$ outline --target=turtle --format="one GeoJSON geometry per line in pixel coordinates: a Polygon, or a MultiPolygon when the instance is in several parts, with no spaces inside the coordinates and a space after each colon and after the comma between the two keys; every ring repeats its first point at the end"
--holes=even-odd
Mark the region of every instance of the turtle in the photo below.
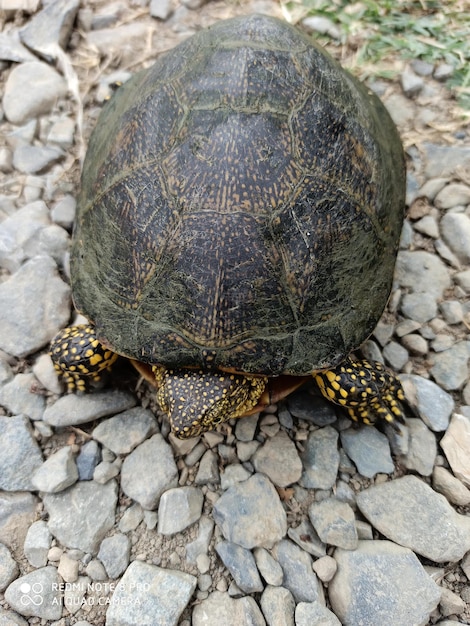
{"type": "Polygon", "coordinates": [[[398,376],[380,363],[359,358],[354,354],[372,333],[388,302],[404,215],[405,159],[398,131],[381,100],[341,66],[324,49],[296,27],[271,16],[249,15],[221,21],[191,36],[121,86],[104,106],[91,137],[83,168],[71,249],[70,272],[75,307],[89,322],[64,329],[52,340],[50,354],[69,391],[88,391],[120,356],[128,358],[157,389],[156,398],[179,439],[198,435],[230,419],[254,414],[313,378],[324,397],[343,408],[355,422],[399,424],[404,421],[404,395],[398,376]]]}

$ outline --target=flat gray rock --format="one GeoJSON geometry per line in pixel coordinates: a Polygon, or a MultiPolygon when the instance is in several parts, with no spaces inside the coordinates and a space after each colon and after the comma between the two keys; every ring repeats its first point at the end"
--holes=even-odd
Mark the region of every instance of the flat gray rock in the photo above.
{"type": "Polygon", "coordinates": [[[440,443],[455,476],[461,480],[466,486],[470,487],[470,417],[456,413],[452,418],[449,427],[446,432],[440,443]]]}
{"type": "Polygon", "coordinates": [[[59,620],[62,614],[62,601],[60,588],[61,580],[55,567],[51,566],[47,566],[36,570],[19,578],[12,582],[5,592],[5,599],[11,607],[20,614],[24,616],[31,616],[53,621],[59,620]]]}
{"type": "Polygon", "coordinates": [[[33,473],[43,462],[41,449],[33,436],[29,420],[23,416],[14,416],[8,417],[0,416],[0,489],[7,491],[26,491],[35,489],[31,478],[33,473]]]}
{"type": "Polygon", "coordinates": [[[6,610],[0,607],[0,626],[28,626],[28,622],[21,617],[16,613],[12,611],[6,610]]]}
{"type": "Polygon", "coordinates": [[[430,614],[438,604],[441,595],[440,588],[433,582],[411,550],[386,541],[365,540],[359,542],[358,548],[354,551],[339,549],[335,551],[334,556],[338,563],[338,572],[329,585],[329,598],[334,612],[343,625],[369,624],[373,625],[388,624],[395,626],[424,626],[429,623],[430,614]]]}
{"type": "Polygon", "coordinates": [[[406,423],[409,440],[406,454],[400,456],[400,461],[407,469],[415,471],[423,476],[430,476],[432,472],[437,454],[437,445],[435,436],[419,418],[407,418],[406,423]]]}
{"type": "Polygon", "coordinates": [[[9,550],[6,546],[0,543],[0,593],[17,577],[19,571],[18,567],[9,550]]]}
{"type": "Polygon", "coordinates": [[[105,568],[110,579],[116,579],[125,571],[129,564],[130,550],[130,540],[128,536],[121,533],[117,533],[109,537],[104,538],[102,542],[97,556],[105,568]]]}
{"type": "Polygon", "coordinates": [[[438,385],[449,391],[461,389],[465,383],[468,377],[468,367],[469,353],[466,341],[460,341],[450,348],[433,356],[433,365],[430,370],[431,374],[438,385]]]}
{"type": "Polygon", "coordinates": [[[63,77],[51,67],[45,63],[37,61],[31,61],[16,66],[10,73],[6,82],[3,100],[3,105],[6,117],[12,124],[21,125],[29,120],[51,111],[57,100],[64,96],[67,90],[67,84],[63,77]]]}
{"type": "MultiPolygon", "coordinates": [[[[440,223],[440,227],[443,239],[452,251],[458,258],[461,263],[468,264],[470,261],[470,218],[464,213],[448,212],[443,215],[440,223]]],[[[451,187],[454,189],[457,187],[463,191],[460,196],[456,204],[465,204],[470,203],[470,187],[463,185],[449,185],[442,190],[436,198],[436,202],[439,198],[443,204],[444,200],[444,194],[446,194],[446,204],[451,203],[448,192],[451,187]]]]}
{"type": "Polygon", "coordinates": [[[328,498],[317,502],[313,502],[308,509],[309,518],[319,537],[326,544],[337,546],[346,549],[354,550],[357,547],[358,539],[355,523],[355,517],[353,509],[346,503],[333,498],[328,498]]]}
{"type": "Polygon", "coordinates": [[[269,479],[261,474],[255,474],[250,478],[227,489],[215,504],[213,510],[213,517],[226,539],[248,549],[259,547],[270,548],[286,534],[287,528],[287,517],[278,494],[269,479]]]}
{"type": "Polygon", "coordinates": [[[273,555],[278,561],[283,571],[283,578],[282,585],[290,591],[297,602],[312,602],[319,599],[320,595],[320,585],[317,577],[312,568],[312,558],[298,546],[292,542],[284,539],[277,543],[273,550],[273,555]]]}
{"type": "Polygon", "coordinates": [[[12,273],[16,272],[27,257],[27,251],[38,238],[41,231],[46,227],[50,225],[50,220],[48,208],[44,201],[39,200],[28,204],[20,208],[0,223],[0,266],[4,267],[12,273]]]}
{"type": "Polygon", "coordinates": [[[459,561],[470,548],[470,518],[456,513],[444,496],[436,493],[425,483],[412,474],[392,481],[370,487],[357,495],[357,504],[362,513],[379,532],[399,544],[407,547],[437,563],[459,561]]]}
{"type": "Polygon", "coordinates": [[[285,487],[298,481],[302,472],[302,464],[296,447],[285,431],[280,431],[275,436],[267,439],[263,446],[258,448],[253,457],[252,461],[256,471],[267,475],[274,485],[285,487]]]}
{"type": "Polygon", "coordinates": [[[2,304],[0,311],[0,348],[12,355],[21,358],[36,351],[46,345],[53,337],[68,321],[70,314],[70,288],[59,276],[55,262],[50,257],[44,256],[34,258],[27,262],[7,280],[0,284],[0,300],[2,304]],[[23,305],[28,302],[28,306],[23,305]]]}
{"type": "Polygon", "coordinates": [[[436,432],[445,431],[449,424],[450,417],[454,408],[455,403],[451,395],[442,389],[432,381],[417,375],[400,374],[400,379],[402,383],[407,401],[417,412],[419,416],[430,429],[436,432]]]}
{"type": "Polygon", "coordinates": [[[266,622],[255,600],[250,596],[246,596],[239,599],[233,599],[228,594],[217,591],[213,591],[207,598],[194,606],[192,617],[192,626],[239,626],[246,624],[252,626],[266,626],[266,622]]]}
{"type": "Polygon", "coordinates": [[[360,474],[371,479],[378,473],[392,473],[395,468],[391,455],[389,442],[386,436],[374,428],[366,427],[362,427],[358,429],[350,428],[340,432],[342,446],[344,450],[356,466],[360,474]]]}
{"type": "Polygon", "coordinates": [[[136,403],[135,397],[131,394],[127,392],[119,390],[108,390],[110,391],[95,392],[87,394],[68,394],[61,397],[54,403],[45,410],[43,420],[49,424],[56,427],[62,427],[81,424],[124,411],[133,407],[136,403]]]}
{"type": "Polygon", "coordinates": [[[166,490],[177,486],[178,478],[178,473],[171,448],[160,434],[155,434],[136,448],[125,458],[121,470],[121,487],[125,494],[140,504],[145,509],[152,510],[157,506],[161,496],[166,490]]]}
{"type": "Polygon", "coordinates": [[[282,585],[283,575],[282,569],[277,561],[272,556],[269,551],[264,548],[255,548],[253,552],[257,567],[263,579],[269,585],[278,586],[282,585]]]}
{"type": "Polygon", "coordinates": [[[260,598],[260,604],[264,615],[269,625],[295,626],[294,618],[295,606],[295,601],[290,591],[283,587],[275,586],[267,586],[260,598]]]}
{"type": "Polygon", "coordinates": [[[304,445],[305,449],[301,456],[303,467],[303,472],[299,482],[304,487],[314,489],[329,489],[335,484],[339,465],[338,438],[338,432],[330,426],[318,429],[310,433],[308,439],[304,445]]]}
{"type": "Polygon", "coordinates": [[[423,251],[400,251],[398,254],[395,274],[397,280],[401,286],[410,288],[412,292],[428,294],[436,299],[442,297],[444,292],[451,284],[449,273],[444,263],[436,255],[423,251]]]}
{"type": "Polygon", "coordinates": [[[451,503],[462,506],[466,506],[470,504],[470,491],[459,479],[454,476],[445,468],[440,466],[435,466],[433,472],[433,486],[434,490],[444,495],[451,503]]]}
{"type": "Polygon", "coordinates": [[[78,472],[71,446],[66,446],[48,457],[46,461],[34,471],[32,478],[32,482],[36,490],[48,493],[56,493],[65,489],[75,483],[78,479],[78,472]]]}
{"type": "Polygon", "coordinates": [[[32,61],[37,61],[36,57],[21,43],[18,36],[18,32],[10,34],[8,33],[0,33],[0,60],[11,61],[16,63],[20,63],[32,61]]]}
{"type": "Polygon", "coordinates": [[[204,498],[200,489],[190,486],[184,486],[166,490],[162,495],[159,502],[158,513],[158,521],[157,532],[166,535],[171,535],[181,531],[197,521],[201,517],[204,498]]]}
{"type": "Polygon", "coordinates": [[[0,491],[0,510],[2,513],[0,517],[0,541],[9,547],[16,548],[23,545],[30,525],[32,524],[36,517],[36,511],[39,501],[33,494],[26,492],[13,492],[0,491]]]}
{"type": "Polygon", "coordinates": [[[221,541],[216,546],[216,551],[225,566],[228,569],[237,585],[243,592],[248,594],[263,591],[264,586],[259,575],[254,556],[251,551],[234,543],[226,541],[221,541]]]}
{"type": "Polygon", "coordinates": [[[341,623],[333,612],[326,607],[319,601],[311,603],[300,602],[302,603],[297,604],[295,612],[295,626],[311,626],[315,625],[328,626],[341,626],[341,623]]]}
{"type": "Polygon", "coordinates": [[[170,626],[176,626],[181,614],[189,602],[196,586],[197,580],[194,576],[179,571],[163,569],[140,561],[133,561],[129,566],[122,577],[114,593],[106,615],[106,626],[170,626]]]}
{"type": "Polygon", "coordinates": [[[146,439],[158,431],[158,424],[153,414],[148,410],[141,407],[136,407],[124,411],[118,415],[102,421],[93,431],[93,438],[101,443],[115,454],[118,455],[128,454],[146,439]]]}
{"type": "Polygon", "coordinates": [[[115,512],[117,501],[117,485],[115,481],[111,481],[103,485],[91,481],[89,482],[79,482],[65,491],[58,494],[46,494],[43,499],[44,505],[49,515],[48,527],[51,533],[66,547],[79,549],[87,552],[96,553],[100,543],[106,534],[113,526],[115,522],[115,512]]]}
{"type": "Polygon", "coordinates": [[[44,567],[47,563],[49,550],[51,546],[52,537],[47,524],[44,520],[40,520],[33,523],[28,530],[23,547],[23,551],[30,564],[36,568],[44,567]]]}
{"type": "Polygon", "coordinates": [[[22,414],[33,420],[40,420],[43,416],[46,404],[45,396],[34,392],[38,386],[38,382],[33,373],[21,373],[16,375],[13,379],[0,387],[0,405],[6,408],[12,414],[22,414]]]}

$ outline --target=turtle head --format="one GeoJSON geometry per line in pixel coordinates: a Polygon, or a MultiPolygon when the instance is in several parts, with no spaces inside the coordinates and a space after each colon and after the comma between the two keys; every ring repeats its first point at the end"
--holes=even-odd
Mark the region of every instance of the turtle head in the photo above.
{"type": "Polygon", "coordinates": [[[159,366],[154,366],[153,371],[158,385],[157,400],[161,407],[168,415],[172,431],[178,438],[189,438],[214,429],[219,424],[233,418],[243,416],[256,406],[266,386],[267,378],[221,372],[184,369],[169,369],[159,366]]]}

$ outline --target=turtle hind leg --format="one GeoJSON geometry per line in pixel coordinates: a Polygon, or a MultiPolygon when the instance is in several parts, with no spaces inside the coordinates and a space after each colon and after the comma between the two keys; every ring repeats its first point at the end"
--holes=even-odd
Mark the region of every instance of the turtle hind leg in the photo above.
{"type": "Polygon", "coordinates": [[[63,329],[51,340],[49,353],[52,359],[56,371],[60,378],[66,383],[68,391],[88,391],[90,387],[101,381],[103,374],[109,370],[119,356],[107,348],[97,340],[94,327],[88,324],[71,326],[63,329]]]}
{"type": "Polygon", "coordinates": [[[404,422],[404,417],[403,403],[405,398],[401,383],[397,376],[387,369],[380,362],[370,362],[366,360],[357,360],[349,357],[337,367],[330,370],[315,373],[314,377],[324,397],[334,403],[345,408],[352,420],[366,424],[373,424],[380,420],[390,423],[394,429],[400,432],[399,424],[404,422]]]}

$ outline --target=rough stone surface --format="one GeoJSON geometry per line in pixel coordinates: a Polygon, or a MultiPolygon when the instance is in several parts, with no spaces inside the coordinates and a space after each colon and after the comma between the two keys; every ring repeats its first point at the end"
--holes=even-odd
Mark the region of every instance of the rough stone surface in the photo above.
{"type": "Polygon", "coordinates": [[[34,471],[42,464],[42,453],[36,441],[33,437],[29,420],[23,416],[16,416],[8,417],[0,416],[0,489],[8,491],[22,491],[35,489],[31,476],[34,471]]]}
{"type": "Polygon", "coordinates": [[[78,479],[78,471],[76,466],[72,449],[70,446],[66,446],[50,456],[41,466],[36,469],[32,477],[32,483],[37,490],[49,493],[56,493],[65,489],[76,482],[78,479]]]}
{"type": "Polygon", "coordinates": [[[44,567],[47,563],[49,550],[51,545],[52,537],[47,524],[45,521],[40,520],[34,523],[29,527],[25,540],[23,548],[24,554],[32,566],[36,568],[44,567]]]}
{"type": "Polygon", "coordinates": [[[322,541],[327,544],[336,546],[351,550],[356,548],[358,542],[357,531],[355,525],[355,518],[353,509],[346,503],[333,498],[329,498],[319,502],[315,502],[310,505],[308,512],[309,517],[312,524],[322,541]]]}
{"type": "Polygon", "coordinates": [[[24,616],[32,616],[48,620],[56,620],[60,619],[62,612],[62,608],[61,593],[59,589],[60,578],[55,567],[51,566],[47,566],[33,571],[13,581],[5,591],[5,598],[11,608],[24,616]]]}
{"type": "Polygon", "coordinates": [[[364,476],[371,478],[378,473],[392,473],[394,470],[394,464],[390,452],[390,448],[387,437],[375,429],[364,427],[358,430],[351,428],[341,432],[341,439],[342,447],[357,467],[358,471],[364,476]]]}
{"type": "Polygon", "coordinates": [[[102,421],[93,431],[93,437],[117,455],[122,454],[127,454],[146,439],[158,431],[158,426],[156,420],[151,412],[140,407],[136,407],[124,411],[118,415],[102,421]]]}
{"type": "Polygon", "coordinates": [[[242,624],[250,624],[250,626],[267,626],[260,609],[255,601],[251,596],[246,596],[239,599],[234,599],[219,591],[214,591],[208,597],[199,604],[194,607],[192,618],[192,626],[215,626],[224,624],[224,626],[238,626],[242,624]]]}
{"type": "Polygon", "coordinates": [[[133,450],[125,459],[121,469],[121,487],[125,494],[135,500],[145,509],[153,510],[157,505],[161,496],[166,490],[176,486],[178,474],[175,462],[170,447],[160,434],[156,434],[133,450]],[[143,475],[147,476],[147,480],[141,481],[143,475]]]}
{"type": "Polygon", "coordinates": [[[466,416],[459,414],[454,414],[451,420],[449,428],[441,441],[441,446],[444,451],[455,476],[461,480],[466,485],[470,488],[470,416],[466,416]]]}
{"type": "Polygon", "coordinates": [[[257,449],[253,457],[253,464],[256,471],[267,475],[274,485],[284,487],[295,482],[300,478],[302,471],[302,464],[295,445],[284,431],[280,431],[277,435],[267,440],[264,445],[257,449]]]}
{"type": "Polygon", "coordinates": [[[101,543],[99,551],[97,556],[104,566],[110,579],[117,579],[126,569],[129,564],[130,548],[130,540],[126,535],[118,533],[104,539],[101,543]]]}
{"type": "Polygon", "coordinates": [[[234,543],[223,541],[217,544],[216,549],[218,555],[233,577],[236,584],[242,591],[248,594],[263,591],[264,587],[260,578],[256,565],[255,559],[251,551],[234,543]]]}
{"type": "Polygon", "coordinates": [[[113,527],[115,520],[115,509],[117,501],[117,484],[111,481],[103,486],[93,482],[79,482],[65,491],[58,494],[48,494],[44,496],[43,503],[49,515],[48,527],[53,536],[64,545],[71,548],[77,548],[86,552],[96,553],[100,543],[108,531],[113,527]]]}
{"type": "Polygon", "coordinates": [[[297,602],[312,602],[318,599],[320,592],[318,579],[312,569],[312,558],[298,546],[289,540],[284,539],[277,543],[273,550],[273,555],[278,561],[283,571],[283,578],[282,585],[290,591],[297,602]]]}
{"type": "Polygon", "coordinates": [[[458,561],[470,548],[470,519],[455,512],[443,496],[434,492],[429,486],[413,475],[409,475],[384,484],[372,486],[358,494],[357,503],[362,513],[378,531],[393,541],[407,547],[435,562],[458,561]]]}
{"type": "Polygon", "coordinates": [[[175,570],[164,569],[138,561],[133,561],[129,566],[120,581],[119,585],[113,595],[113,599],[107,612],[106,622],[107,626],[154,626],[158,624],[162,626],[176,626],[179,618],[190,599],[196,586],[197,580],[194,576],[175,570]]]}
{"type": "Polygon", "coordinates": [[[75,395],[71,394],[63,396],[54,403],[48,407],[44,413],[44,421],[56,427],[62,427],[81,424],[110,415],[124,411],[134,406],[136,401],[134,396],[129,393],[124,391],[112,390],[83,395],[75,395]]]}
{"type": "Polygon", "coordinates": [[[158,509],[158,521],[157,532],[166,535],[174,534],[183,530],[195,522],[201,517],[203,502],[203,494],[197,487],[186,486],[166,490],[161,496],[158,509]]]}
{"type": "Polygon", "coordinates": [[[302,486],[307,488],[330,489],[334,484],[336,479],[339,462],[339,453],[337,448],[338,432],[331,427],[327,426],[311,433],[305,445],[305,449],[301,456],[304,469],[299,482],[302,486]]]}
{"type": "Polygon", "coordinates": [[[275,489],[267,477],[260,474],[256,474],[247,480],[231,487],[224,493],[216,503],[213,510],[214,519],[226,539],[248,549],[259,547],[270,548],[286,534],[287,530],[286,514],[275,489]],[[266,514],[260,514],[261,510],[266,514]]]}
{"type": "Polygon", "coordinates": [[[412,551],[387,541],[360,541],[356,551],[337,549],[334,556],[338,563],[338,572],[329,585],[329,595],[333,610],[343,624],[350,625],[362,623],[371,625],[380,624],[392,624],[396,626],[408,626],[412,624],[423,626],[427,625],[431,613],[440,600],[440,589],[429,577],[412,551]]]}

